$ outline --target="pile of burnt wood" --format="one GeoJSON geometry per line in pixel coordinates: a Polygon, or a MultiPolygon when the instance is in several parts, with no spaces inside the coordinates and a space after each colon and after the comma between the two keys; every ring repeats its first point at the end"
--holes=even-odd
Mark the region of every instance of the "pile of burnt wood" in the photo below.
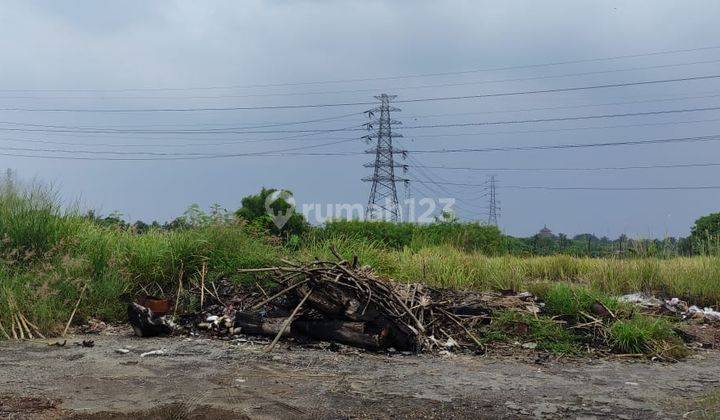
{"type": "Polygon", "coordinates": [[[431,288],[419,283],[402,283],[378,277],[368,266],[358,267],[357,260],[347,261],[338,257],[338,261],[315,261],[306,265],[289,262],[284,266],[245,270],[276,284],[271,293],[258,286],[262,294],[254,293],[226,284],[213,291],[207,289],[209,304],[198,314],[180,317],[178,323],[197,331],[208,331],[222,335],[263,335],[275,338],[270,348],[282,337],[328,341],[374,350],[393,348],[403,351],[423,351],[456,348],[482,349],[482,343],[474,332],[478,324],[489,322],[495,309],[514,309],[531,312],[540,311],[533,296],[527,293],[480,293],[431,288]]]}

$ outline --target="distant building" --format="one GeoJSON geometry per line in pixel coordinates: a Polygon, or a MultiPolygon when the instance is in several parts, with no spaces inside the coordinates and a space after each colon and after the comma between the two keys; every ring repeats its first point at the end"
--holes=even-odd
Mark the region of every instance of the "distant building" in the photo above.
{"type": "Polygon", "coordinates": [[[554,236],[553,232],[545,225],[538,233],[537,236],[540,238],[553,238],[554,236]]]}

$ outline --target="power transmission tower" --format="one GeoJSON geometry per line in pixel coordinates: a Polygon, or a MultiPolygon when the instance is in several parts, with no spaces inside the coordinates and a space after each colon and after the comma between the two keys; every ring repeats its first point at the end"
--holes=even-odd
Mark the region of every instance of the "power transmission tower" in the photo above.
{"type": "Polygon", "coordinates": [[[491,175],[489,181],[489,196],[488,219],[488,225],[498,226],[498,218],[500,209],[496,194],[496,186],[497,180],[495,175],[491,175]]]}
{"type": "Polygon", "coordinates": [[[407,171],[407,165],[396,163],[395,159],[396,155],[406,156],[406,151],[398,149],[393,146],[393,139],[403,136],[392,131],[392,126],[402,123],[391,118],[391,112],[396,112],[401,110],[389,104],[397,96],[393,95],[382,94],[374,97],[380,101],[380,106],[366,112],[371,121],[365,124],[370,134],[364,137],[368,143],[376,139],[376,146],[365,153],[376,155],[374,161],[363,166],[374,168],[372,176],[363,178],[363,181],[372,183],[365,216],[366,220],[381,220],[402,221],[401,208],[399,204],[396,184],[398,181],[408,183],[409,179],[397,177],[395,173],[395,168],[401,168],[403,172],[407,171]]]}

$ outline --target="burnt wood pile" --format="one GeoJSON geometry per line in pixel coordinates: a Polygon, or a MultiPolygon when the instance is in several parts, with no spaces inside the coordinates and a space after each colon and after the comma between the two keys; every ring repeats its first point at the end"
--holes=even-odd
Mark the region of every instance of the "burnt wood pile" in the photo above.
{"type": "Polygon", "coordinates": [[[379,277],[368,266],[358,267],[357,260],[345,261],[335,251],[338,261],[317,260],[309,264],[303,265],[289,262],[284,266],[243,271],[270,274],[270,279],[276,283],[278,291],[245,310],[237,310],[232,317],[232,333],[256,334],[273,336],[277,339],[284,336],[304,337],[341,343],[373,350],[388,348],[409,351],[425,351],[455,347],[483,349],[482,342],[473,331],[478,324],[490,322],[493,309],[514,309],[533,312],[539,311],[531,294],[510,294],[465,292],[430,288],[420,283],[401,283],[379,277]]]}
{"type": "MultiPolygon", "coordinates": [[[[306,264],[285,261],[283,266],[243,270],[254,275],[260,280],[273,283],[273,288],[263,288],[258,282],[251,289],[246,285],[234,285],[226,281],[208,287],[205,283],[193,292],[200,297],[201,309],[199,313],[180,315],[177,321],[181,329],[221,336],[258,335],[273,337],[270,351],[282,337],[292,337],[299,341],[316,340],[340,343],[371,350],[393,348],[399,351],[423,351],[467,349],[477,351],[485,350],[476,328],[480,324],[489,323],[495,310],[508,309],[537,313],[539,309],[533,296],[528,293],[484,293],[432,288],[420,283],[402,283],[377,276],[369,266],[359,266],[355,257],[352,261],[342,259],[334,249],[337,261],[319,260],[306,264]]],[[[130,306],[130,317],[133,325],[138,324],[137,319],[145,320],[143,327],[150,325],[154,328],[144,335],[156,335],[157,328],[165,328],[166,320],[147,313],[141,305],[130,306]]]]}

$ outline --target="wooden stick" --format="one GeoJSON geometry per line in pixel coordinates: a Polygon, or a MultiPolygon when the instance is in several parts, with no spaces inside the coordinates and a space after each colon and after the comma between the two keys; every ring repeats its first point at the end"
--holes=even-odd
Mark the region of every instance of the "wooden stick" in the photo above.
{"type": "Polygon", "coordinates": [[[484,349],[485,347],[474,334],[473,334],[459,321],[451,314],[444,310],[440,308],[437,308],[443,313],[451,320],[463,329],[466,333],[468,337],[472,339],[479,348],[484,349]]]}
{"type": "Polygon", "coordinates": [[[176,300],[173,313],[173,318],[175,317],[177,312],[179,301],[180,295],[182,291],[182,280],[184,272],[184,263],[181,263],[181,267],[179,272],[178,283],[178,289],[176,295],[176,300]]]}
{"type": "Polygon", "coordinates": [[[25,336],[22,325],[19,320],[15,314],[13,314],[13,317],[16,322],[18,326],[20,338],[22,340],[26,339],[25,338],[25,336]]]}
{"type": "Polygon", "coordinates": [[[256,282],[255,285],[262,293],[265,297],[266,298],[270,297],[269,296],[263,288],[256,282]]]}
{"type": "Polygon", "coordinates": [[[10,340],[11,338],[8,334],[3,325],[1,321],[0,322],[0,331],[6,339],[10,340]]]}
{"type": "Polygon", "coordinates": [[[282,335],[283,331],[288,328],[294,317],[310,295],[311,295],[313,290],[311,289],[303,298],[283,324],[280,330],[276,336],[273,341],[266,350],[268,353],[272,351],[282,335]]]}
{"type": "Polygon", "coordinates": [[[13,317],[11,315],[11,332],[14,340],[18,340],[19,339],[15,329],[15,325],[13,317]]]}
{"type": "MultiPolygon", "coordinates": [[[[264,272],[279,271],[282,269],[279,267],[267,267],[269,268],[264,268],[244,269],[239,269],[237,270],[239,273],[243,273],[264,272]]],[[[283,270],[288,271],[287,269],[283,269],[283,270]]]]}
{"type": "Polygon", "coordinates": [[[214,282],[211,281],[211,284],[215,293],[215,296],[217,299],[221,304],[221,305],[226,306],[221,300],[219,297],[219,294],[216,287],[214,282]]]}
{"type": "Polygon", "coordinates": [[[41,333],[39,328],[34,324],[27,319],[22,313],[19,313],[19,314],[25,323],[32,327],[33,329],[40,338],[45,339],[46,337],[41,333]]]}
{"type": "Polygon", "coordinates": [[[27,335],[29,339],[33,339],[34,338],[31,331],[29,327],[24,321],[22,314],[18,311],[16,315],[18,319],[21,323],[24,328],[25,328],[27,335]]]}
{"type": "Polygon", "coordinates": [[[300,282],[294,284],[288,287],[268,298],[251,307],[250,309],[253,310],[257,309],[261,307],[265,304],[273,300],[278,297],[283,295],[289,291],[303,284],[307,283],[310,279],[307,279],[300,282]]]}
{"type": "MultiPolygon", "coordinates": [[[[222,305],[225,306],[225,305],[217,295],[215,294],[206,286],[205,288],[204,288],[207,293],[214,298],[222,305]]],[[[215,289],[214,283],[212,281],[211,284],[212,284],[214,289],[215,289]]]]}
{"type": "Polygon", "coordinates": [[[65,337],[70,326],[73,320],[80,303],[83,297],[83,296],[88,284],[86,283],[81,291],[80,295],[78,299],[63,332],[62,337],[65,337]]]}
{"type": "Polygon", "coordinates": [[[207,267],[206,263],[203,263],[202,268],[200,273],[201,279],[201,283],[200,287],[201,291],[200,302],[200,309],[202,310],[204,305],[204,301],[205,281],[205,277],[207,269],[207,267]]]}

